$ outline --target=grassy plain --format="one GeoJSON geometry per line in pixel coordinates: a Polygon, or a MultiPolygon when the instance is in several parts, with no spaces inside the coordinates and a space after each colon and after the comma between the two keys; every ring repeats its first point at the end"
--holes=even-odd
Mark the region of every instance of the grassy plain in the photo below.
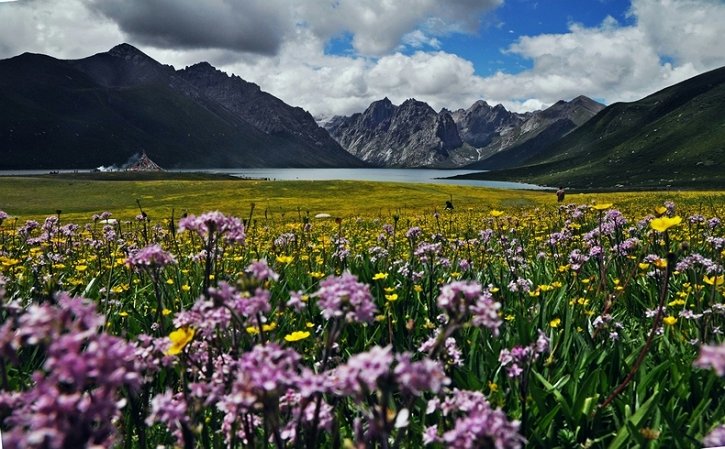
{"type": "MultiPolygon", "coordinates": [[[[183,212],[196,213],[215,209],[242,217],[248,216],[251,204],[255,204],[255,215],[280,218],[309,214],[327,213],[334,217],[410,215],[430,213],[442,210],[447,200],[452,200],[457,211],[494,209],[515,210],[556,204],[555,194],[548,191],[505,190],[468,186],[357,181],[269,181],[203,177],[191,174],[170,179],[142,178],[133,180],[104,177],[71,176],[0,177],[0,208],[20,219],[41,219],[60,210],[67,220],[85,220],[95,213],[110,211],[118,219],[129,219],[140,213],[137,201],[152,219],[169,218],[173,209],[177,217],[183,212]]],[[[690,205],[694,212],[709,213],[713,205],[725,201],[725,192],[658,191],[653,192],[569,193],[565,201],[581,204],[596,202],[615,202],[619,208],[635,207],[640,210],[658,205],[667,200],[690,205]]]]}

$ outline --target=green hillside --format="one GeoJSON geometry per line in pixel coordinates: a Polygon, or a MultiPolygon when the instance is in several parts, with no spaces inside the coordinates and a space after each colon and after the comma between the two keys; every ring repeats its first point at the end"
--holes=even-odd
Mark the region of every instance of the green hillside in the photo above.
{"type": "Polygon", "coordinates": [[[675,85],[635,102],[612,104],[582,126],[543,150],[523,167],[470,176],[488,179],[510,179],[548,185],[563,185],[581,187],[647,186],[651,187],[676,186],[704,187],[725,185],[725,68],[720,68],[675,85]]]}

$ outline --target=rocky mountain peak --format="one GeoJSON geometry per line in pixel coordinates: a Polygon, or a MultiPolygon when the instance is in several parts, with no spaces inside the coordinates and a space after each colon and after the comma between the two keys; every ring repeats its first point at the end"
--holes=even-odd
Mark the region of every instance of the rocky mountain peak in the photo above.
{"type": "Polygon", "coordinates": [[[379,125],[387,121],[394,115],[396,108],[386,96],[384,99],[373,102],[370,105],[361,116],[362,125],[370,129],[374,129],[379,125]]]}
{"type": "Polygon", "coordinates": [[[474,111],[487,110],[491,109],[491,107],[486,101],[482,100],[478,100],[467,110],[470,111],[474,111]]]}
{"type": "Polygon", "coordinates": [[[463,145],[455,123],[448,111],[444,110],[439,114],[427,103],[412,98],[395,107],[387,97],[371,104],[363,113],[356,113],[349,117],[336,117],[326,125],[327,130],[350,153],[374,165],[388,167],[423,167],[449,163],[452,151],[463,145]]]}

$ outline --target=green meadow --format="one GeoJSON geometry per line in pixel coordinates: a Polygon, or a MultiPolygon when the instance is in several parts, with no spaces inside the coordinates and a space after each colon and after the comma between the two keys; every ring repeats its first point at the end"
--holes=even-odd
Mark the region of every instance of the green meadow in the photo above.
{"type": "MultiPolygon", "coordinates": [[[[267,181],[234,179],[193,174],[178,175],[165,179],[154,176],[119,177],[111,174],[90,176],[72,175],[28,177],[0,177],[0,207],[13,216],[25,219],[41,219],[60,210],[66,219],[83,220],[95,213],[109,210],[116,218],[129,219],[140,213],[139,206],[152,218],[169,218],[173,210],[176,215],[214,210],[241,216],[247,216],[253,202],[257,212],[279,218],[290,215],[327,213],[334,217],[369,216],[385,216],[441,211],[449,199],[459,211],[490,209],[520,210],[557,204],[555,195],[549,191],[508,190],[456,185],[398,183],[363,181],[267,181]]],[[[689,204],[703,212],[725,201],[725,192],[653,191],[648,192],[569,193],[565,201],[581,204],[600,202],[613,202],[620,207],[654,206],[668,200],[689,204]]]]}

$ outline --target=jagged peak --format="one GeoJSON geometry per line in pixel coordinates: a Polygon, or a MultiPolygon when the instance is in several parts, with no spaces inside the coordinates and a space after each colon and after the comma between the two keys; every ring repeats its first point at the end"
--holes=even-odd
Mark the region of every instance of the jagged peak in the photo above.
{"type": "Polygon", "coordinates": [[[475,102],[472,105],[469,109],[471,111],[481,109],[489,109],[492,107],[484,100],[480,99],[475,102]]]}
{"type": "Polygon", "coordinates": [[[181,70],[187,72],[207,73],[220,74],[228,75],[210,64],[210,63],[206,61],[202,61],[191,65],[181,70]]]}
{"type": "Polygon", "coordinates": [[[426,102],[420,101],[414,98],[409,98],[404,101],[400,106],[401,109],[416,108],[422,108],[429,109],[434,112],[435,112],[430,105],[429,106],[426,102]]]}
{"type": "Polygon", "coordinates": [[[195,63],[188,67],[189,68],[203,69],[210,70],[218,71],[218,69],[217,69],[208,62],[206,61],[200,61],[202,62],[195,63]]]}

